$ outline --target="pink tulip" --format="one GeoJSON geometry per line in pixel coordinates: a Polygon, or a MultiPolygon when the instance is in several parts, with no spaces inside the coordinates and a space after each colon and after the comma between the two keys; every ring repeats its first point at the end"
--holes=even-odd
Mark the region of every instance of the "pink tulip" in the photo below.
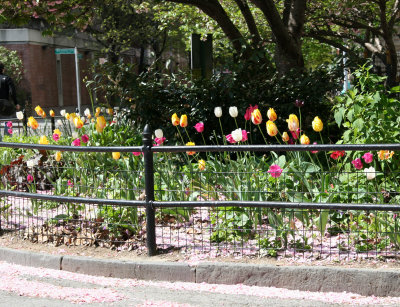
{"type": "Polygon", "coordinates": [[[165,142],[166,138],[165,137],[159,138],[156,137],[154,140],[156,144],[156,146],[161,145],[165,142]]]}
{"type": "Polygon", "coordinates": [[[295,131],[297,132],[291,131],[290,131],[293,137],[293,139],[296,139],[294,140],[298,139],[301,132],[301,130],[299,128],[295,131]]]}
{"type": "Polygon", "coordinates": [[[81,144],[81,140],[79,138],[75,139],[72,143],[72,146],[80,146],[81,144]]]}
{"type": "Polygon", "coordinates": [[[132,152],[132,154],[136,156],[139,156],[143,153],[141,152],[132,152]]]}
{"type": "Polygon", "coordinates": [[[67,185],[72,187],[73,186],[73,182],[70,180],[68,180],[67,183],[67,185]]]}
{"type": "Polygon", "coordinates": [[[360,158],[358,158],[356,159],[351,162],[354,166],[357,170],[358,168],[358,170],[363,168],[363,166],[362,162],[360,158]]]}
{"type": "Polygon", "coordinates": [[[225,136],[228,142],[232,144],[236,143],[236,142],[233,138],[231,134],[229,134],[225,136]]]}
{"type": "Polygon", "coordinates": [[[253,110],[258,109],[258,105],[256,105],[253,107],[250,103],[250,105],[246,110],[244,117],[246,121],[247,121],[251,119],[251,115],[253,111],[253,110]]]}
{"type": "Polygon", "coordinates": [[[246,130],[242,130],[242,142],[244,142],[248,140],[248,132],[246,130]]]}
{"type": "Polygon", "coordinates": [[[29,183],[33,182],[34,179],[32,175],[30,174],[27,175],[27,180],[29,183]]]}
{"type": "Polygon", "coordinates": [[[8,131],[9,134],[13,134],[13,129],[11,128],[9,128],[8,131]]]}
{"type": "Polygon", "coordinates": [[[197,132],[202,133],[204,130],[204,123],[202,122],[197,123],[194,127],[195,128],[197,132]]]}
{"type": "Polygon", "coordinates": [[[59,134],[55,133],[52,135],[53,140],[57,142],[59,140],[60,136],[59,134]]]}
{"type": "Polygon", "coordinates": [[[89,136],[85,134],[83,135],[82,135],[81,139],[83,143],[87,143],[89,140],[89,136]]]}
{"type": "Polygon", "coordinates": [[[8,128],[12,128],[12,124],[13,125],[11,121],[8,121],[6,124],[6,125],[8,128]]]}
{"type": "Polygon", "coordinates": [[[369,152],[367,153],[365,153],[362,157],[366,163],[371,163],[373,160],[373,154],[369,152]]]}
{"type": "Polygon", "coordinates": [[[279,165],[275,164],[271,165],[268,171],[268,173],[270,173],[272,177],[277,178],[281,176],[283,170],[281,169],[279,165]]]}
{"type": "MultiPolygon", "coordinates": [[[[315,151],[311,151],[311,153],[315,154],[319,152],[316,150],[315,151]]],[[[312,143],[315,144],[317,144],[317,142],[312,143]]]]}

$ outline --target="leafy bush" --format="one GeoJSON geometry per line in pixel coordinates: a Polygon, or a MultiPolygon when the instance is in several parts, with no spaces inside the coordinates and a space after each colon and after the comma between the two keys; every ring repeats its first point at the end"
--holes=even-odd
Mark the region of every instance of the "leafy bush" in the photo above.
{"type": "Polygon", "coordinates": [[[343,95],[337,97],[337,102],[334,107],[334,117],[338,126],[342,126],[346,129],[339,143],[369,144],[382,143],[398,143],[400,140],[400,133],[398,129],[400,119],[398,115],[400,110],[400,104],[399,100],[395,98],[395,94],[400,92],[400,86],[393,88],[389,91],[385,89],[384,83],[385,77],[381,77],[370,72],[373,67],[365,65],[353,73],[356,79],[355,86],[349,90],[343,95]]]}
{"type": "MultiPolygon", "coordinates": [[[[143,127],[146,123],[150,123],[152,127],[164,128],[168,140],[175,140],[175,131],[164,125],[170,122],[170,115],[176,112],[190,115],[191,121],[189,127],[200,121],[204,121],[206,129],[205,134],[212,135],[212,130],[219,130],[219,123],[215,119],[213,111],[216,106],[220,106],[226,115],[230,106],[236,106],[242,115],[250,104],[266,107],[273,107],[278,112],[291,113],[295,112],[294,100],[299,99],[306,101],[302,112],[305,123],[311,123],[315,109],[319,110],[320,114],[328,114],[331,106],[326,98],[327,94],[335,93],[340,86],[341,68],[338,63],[328,66],[321,66],[313,71],[305,72],[300,75],[296,71],[284,76],[269,72],[259,67],[241,66],[234,71],[227,73],[215,73],[211,79],[202,79],[194,80],[188,75],[183,73],[176,75],[165,75],[151,70],[138,76],[135,71],[134,65],[121,63],[115,66],[107,63],[94,68],[97,73],[93,80],[87,83],[105,94],[107,104],[113,105],[127,106],[132,109],[131,116],[138,126],[143,127]],[[117,104],[114,97],[118,98],[117,104]]],[[[235,126],[227,115],[220,118],[227,131],[233,130],[235,126]]],[[[239,117],[239,127],[244,121],[244,117],[239,117]]],[[[262,139],[255,138],[254,142],[261,143],[262,139]]],[[[196,143],[203,141],[194,139],[196,143]]],[[[328,117],[322,119],[328,122],[328,117]]]]}

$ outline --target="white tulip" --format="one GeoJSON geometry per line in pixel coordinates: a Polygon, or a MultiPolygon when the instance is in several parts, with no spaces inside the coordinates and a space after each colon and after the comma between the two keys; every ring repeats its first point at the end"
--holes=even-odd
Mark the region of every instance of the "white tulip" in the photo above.
{"type": "Polygon", "coordinates": [[[16,116],[18,120],[22,120],[24,117],[24,115],[22,111],[18,111],[20,112],[16,112],[16,116]]]}
{"type": "Polygon", "coordinates": [[[215,116],[218,118],[222,116],[222,108],[220,107],[215,107],[214,112],[215,116]]]}
{"type": "Polygon", "coordinates": [[[371,180],[375,178],[376,176],[376,172],[374,168],[374,167],[371,166],[370,168],[366,168],[365,167],[364,172],[368,180],[371,180]]]}
{"type": "Polygon", "coordinates": [[[233,130],[231,134],[233,139],[236,141],[234,142],[240,142],[243,138],[242,129],[238,128],[240,129],[233,130]]]}
{"type": "Polygon", "coordinates": [[[84,115],[87,117],[91,114],[89,108],[86,108],[84,112],[84,115]]]}
{"type": "Polygon", "coordinates": [[[231,106],[229,109],[229,113],[231,117],[236,118],[238,115],[238,110],[236,106],[231,106]]]}
{"type": "Polygon", "coordinates": [[[159,139],[163,138],[163,133],[162,129],[157,129],[154,131],[156,138],[161,138],[159,139]]]}
{"type": "Polygon", "coordinates": [[[79,136],[78,132],[74,131],[72,133],[72,138],[76,139],[80,137],[79,136]]]}
{"type": "Polygon", "coordinates": [[[60,115],[64,117],[66,113],[66,111],[67,110],[63,109],[60,111],[60,115]]]}

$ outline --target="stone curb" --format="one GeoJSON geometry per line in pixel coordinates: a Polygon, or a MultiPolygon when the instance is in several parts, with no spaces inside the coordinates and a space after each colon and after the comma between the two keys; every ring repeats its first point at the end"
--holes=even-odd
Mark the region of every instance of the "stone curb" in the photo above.
{"type": "Polygon", "coordinates": [[[0,247],[0,260],[27,266],[42,267],[99,276],[140,279],[144,280],[173,281],[219,284],[243,284],[251,286],[257,286],[274,287],[308,291],[337,292],[350,292],[368,296],[400,296],[400,270],[388,269],[364,269],[300,266],[282,266],[227,263],[217,263],[205,262],[191,267],[186,263],[146,261],[137,262],[96,259],[84,257],[68,256],[57,256],[10,249],[0,247]]]}

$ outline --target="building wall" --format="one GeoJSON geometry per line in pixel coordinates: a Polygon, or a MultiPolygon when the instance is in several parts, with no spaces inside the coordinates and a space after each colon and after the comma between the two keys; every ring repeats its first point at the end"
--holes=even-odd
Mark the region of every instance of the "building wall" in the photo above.
{"type": "Polygon", "coordinates": [[[73,111],[77,105],[77,95],[75,65],[75,59],[73,54],[67,54],[59,55],[61,61],[62,95],[63,99],[60,101],[58,93],[59,89],[57,78],[57,57],[55,53],[55,48],[70,48],[77,47],[83,58],[79,61],[80,71],[80,75],[81,105],[90,105],[90,98],[85,85],[82,81],[87,74],[90,66],[91,57],[91,53],[97,49],[91,40],[84,37],[72,39],[63,36],[57,37],[43,37],[39,30],[27,29],[23,28],[21,29],[0,29],[0,45],[12,50],[16,50],[21,57],[24,67],[24,76],[19,86],[28,92],[33,107],[39,105],[46,110],[53,108],[67,108],[73,111]]]}
{"type": "MultiPolygon", "coordinates": [[[[56,62],[55,48],[43,45],[29,44],[6,44],[5,47],[11,50],[16,50],[22,59],[24,67],[24,78],[20,85],[31,94],[32,106],[40,105],[42,107],[59,107],[56,62]]],[[[60,55],[61,59],[61,63],[63,98],[63,106],[77,106],[75,66],[74,54],[67,54],[65,55],[60,55]]],[[[83,58],[79,61],[81,80],[80,84],[81,94],[81,99],[82,105],[90,104],[89,96],[85,85],[82,81],[83,77],[87,74],[89,66],[90,54],[82,53],[83,58]]]]}

